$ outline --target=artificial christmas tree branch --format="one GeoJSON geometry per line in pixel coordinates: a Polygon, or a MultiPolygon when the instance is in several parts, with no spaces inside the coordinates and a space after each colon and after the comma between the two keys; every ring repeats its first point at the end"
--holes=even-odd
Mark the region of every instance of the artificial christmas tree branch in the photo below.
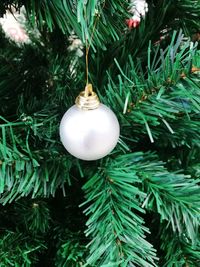
{"type": "Polygon", "coordinates": [[[160,264],[166,267],[171,266],[175,266],[177,267],[181,265],[186,266],[193,266],[194,261],[197,267],[200,262],[200,255],[199,257],[200,248],[199,243],[192,245],[184,234],[182,235],[176,235],[170,228],[166,229],[166,227],[163,227],[161,234],[161,249],[168,252],[165,255],[165,261],[161,261],[160,264]],[[166,242],[167,239],[167,244],[166,242]]]}
{"type": "Polygon", "coordinates": [[[11,5],[18,7],[25,6],[27,19],[23,25],[30,38],[30,43],[17,44],[9,39],[4,29],[0,30],[0,155],[0,229],[1,263],[2,267],[18,266],[37,266],[80,267],[84,265],[92,267],[124,267],[135,266],[182,267],[199,265],[199,206],[200,150],[199,146],[200,134],[200,111],[199,44],[189,40],[199,31],[200,4],[198,0],[148,1],[148,11],[136,29],[127,29],[126,20],[130,18],[129,8],[131,1],[110,0],[80,1],[73,0],[33,1],[2,0],[0,4],[0,13],[1,17],[11,5]],[[88,59],[90,66],[90,79],[102,102],[111,107],[120,121],[121,135],[116,149],[104,159],[91,162],[87,162],[73,158],[62,147],[58,132],[59,123],[64,112],[74,103],[74,99],[85,85],[85,61],[83,55],[84,38],[86,34],[90,37],[98,14],[98,23],[92,38],[92,43],[88,59]],[[84,203],[85,212],[78,206],[84,203]]]}
{"type": "Polygon", "coordinates": [[[141,218],[135,211],[143,212],[144,211],[140,208],[136,199],[136,195],[143,199],[145,195],[141,192],[131,182],[140,183],[136,175],[132,177],[131,173],[127,172],[127,168],[114,169],[111,162],[109,164],[110,167],[89,179],[83,189],[86,191],[87,202],[85,204],[90,205],[84,212],[91,217],[90,218],[87,223],[88,227],[86,234],[93,238],[89,245],[90,251],[90,255],[87,261],[87,265],[95,265],[93,264],[103,265],[111,263],[114,265],[131,265],[134,261],[139,265],[155,266],[154,261],[155,255],[154,250],[150,244],[144,240],[144,233],[149,231],[143,225],[143,221],[141,218]],[[139,244],[140,243],[140,248],[135,248],[133,240],[139,244]],[[97,184],[95,192],[93,189],[93,184],[97,184]],[[98,245],[100,248],[98,251],[94,248],[98,245]],[[100,219],[104,217],[104,222],[100,219]]]}
{"type": "MultiPolygon", "coordinates": [[[[129,113],[131,112],[132,108],[136,107],[139,103],[143,103],[142,102],[147,100],[148,99],[148,95],[144,95],[146,94],[142,95],[141,99],[138,100],[137,103],[133,104],[135,103],[130,103],[130,106],[128,110],[126,111],[129,113]]],[[[197,75],[200,71],[200,68],[193,66],[189,74],[182,73],[180,76],[180,78],[190,78],[191,73],[192,74],[196,74],[197,72],[197,75]]],[[[157,92],[157,90],[161,88],[152,88],[151,90],[152,94],[158,93],[157,92]]],[[[169,82],[169,86],[171,83],[173,86],[173,80],[172,82],[169,78],[167,81],[169,82]]]]}
{"type": "MultiPolygon", "coordinates": [[[[185,114],[185,119],[187,119],[187,114],[191,112],[191,115],[197,113],[199,109],[198,100],[198,94],[199,88],[198,83],[192,82],[195,78],[185,79],[183,80],[183,84],[180,83],[181,77],[183,71],[189,75],[191,68],[191,62],[190,58],[193,54],[193,58],[198,58],[198,51],[192,50],[193,49],[188,50],[190,45],[189,42],[185,44],[184,49],[177,51],[178,47],[181,43],[182,36],[179,34],[176,45],[176,51],[174,49],[173,40],[169,47],[163,52],[161,51],[161,55],[160,60],[162,64],[160,68],[157,68],[157,65],[153,65],[156,60],[152,59],[152,65],[148,65],[148,79],[145,78],[146,72],[142,73],[138,65],[134,66],[131,56],[129,57],[130,61],[127,65],[126,73],[123,73],[124,79],[120,78],[119,82],[122,83],[118,86],[114,85],[114,81],[109,81],[109,86],[110,88],[106,94],[105,102],[111,100],[113,105],[119,110],[119,105],[122,111],[125,104],[126,104],[128,112],[126,117],[127,121],[133,121],[136,123],[141,125],[143,129],[147,131],[150,137],[151,141],[153,141],[153,136],[151,132],[150,124],[154,129],[156,125],[160,125],[161,121],[162,121],[168,129],[170,133],[174,132],[168,121],[173,118],[179,120],[178,114],[185,114]],[[113,95],[114,91],[116,96],[116,105],[113,101],[113,95]],[[171,53],[174,50],[173,62],[171,59],[171,53]],[[187,100],[183,96],[183,101],[180,95],[184,95],[187,94],[187,100]],[[173,83],[169,82],[169,77],[175,81],[173,83]],[[135,98],[135,93],[140,96],[135,98]],[[129,105],[127,105],[127,94],[128,98],[129,105]],[[184,58],[181,63],[180,58],[184,58]],[[119,88],[124,87],[123,91],[119,88]],[[163,53],[166,54],[164,59],[163,53]],[[189,101],[187,106],[186,101],[189,101]],[[131,104],[136,102],[136,105],[131,104]],[[125,74],[129,72],[128,76],[125,74]],[[110,97],[112,94],[112,101],[110,97]],[[168,95],[165,97],[166,92],[168,95]],[[187,91],[186,88],[186,83],[187,85],[187,91]]],[[[122,116],[122,121],[124,120],[124,116],[122,116]]],[[[120,67],[116,61],[119,68],[120,67]]]]}

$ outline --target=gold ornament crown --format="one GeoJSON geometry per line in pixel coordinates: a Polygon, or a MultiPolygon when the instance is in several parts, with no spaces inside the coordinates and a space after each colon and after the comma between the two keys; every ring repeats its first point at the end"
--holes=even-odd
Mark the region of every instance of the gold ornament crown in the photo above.
{"type": "Polygon", "coordinates": [[[93,110],[99,107],[100,103],[100,101],[96,93],[93,91],[92,84],[87,84],[85,88],[85,91],[82,91],[78,96],[75,101],[75,103],[80,109],[87,110],[93,110]]]}

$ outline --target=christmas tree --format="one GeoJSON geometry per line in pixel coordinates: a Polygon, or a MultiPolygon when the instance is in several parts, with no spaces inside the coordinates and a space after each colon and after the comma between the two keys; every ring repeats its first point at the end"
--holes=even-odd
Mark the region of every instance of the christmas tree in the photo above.
{"type": "MultiPolygon", "coordinates": [[[[2,0],[0,4],[1,27],[0,32],[0,221],[0,267],[56,266],[61,267],[134,267],[196,267],[200,266],[200,66],[199,32],[200,28],[200,0],[147,0],[130,1],[110,0],[28,0],[2,0]],[[117,116],[120,127],[120,136],[116,147],[106,156],[97,160],[81,160],[71,155],[64,147],[60,140],[59,131],[60,122],[64,114],[74,103],[76,98],[86,85],[87,80],[91,83],[101,102],[112,110],[117,116]]],[[[105,146],[104,141],[97,146],[105,146]]]]}

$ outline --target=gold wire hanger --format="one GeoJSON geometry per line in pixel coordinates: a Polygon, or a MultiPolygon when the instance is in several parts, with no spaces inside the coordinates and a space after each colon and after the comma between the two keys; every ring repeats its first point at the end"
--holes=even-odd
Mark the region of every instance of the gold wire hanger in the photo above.
{"type": "Polygon", "coordinates": [[[88,43],[88,39],[86,35],[85,41],[86,39],[86,54],[85,58],[86,72],[86,83],[85,90],[80,93],[76,99],[75,102],[78,107],[84,110],[92,110],[98,108],[100,104],[100,101],[97,95],[93,90],[93,87],[91,83],[89,83],[89,64],[88,59],[89,51],[94,35],[98,19],[99,19],[99,15],[97,15],[92,32],[92,33],[89,45],[88,43]]]}

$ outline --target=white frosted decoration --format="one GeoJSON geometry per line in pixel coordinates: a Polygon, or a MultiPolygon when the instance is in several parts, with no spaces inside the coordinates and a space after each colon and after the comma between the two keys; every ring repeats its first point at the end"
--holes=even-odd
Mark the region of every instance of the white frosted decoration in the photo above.
{"type": "Polygon", "coordinates": [[[129,11],[134,15],[138,17],[143,16],[141,17],[145,17],[146,12],[148,12],[148,2],[147,4],[146,0],[131,0],[131,7],[129,11]]]}
{"type": "Polygon", "coordinates": [[[25,20],[26,22],[25,13],[25,8],[23,7],[20,12],[15,10],[14,7],[12,10],[13,14],[8,11],[6,13],[3,18],[0,18],[0,24],[2,27],[7,37],[19,44],[26,43],[30,43],[30,40],[27,33],[25,29],[25,20]]]}
{"type": "MultiPolygon", "coordinates": [[[[132,18],[135,22],[139,22],[141,21],[141,17],[143,17],[143,19],[148,11],[148,2],[147,4],[146,0],[131,0],[131,7],[129,11],[133,14],[132,18]]],[[[136,23],[137,24],[133,25],[134,27],[138,24],[136,23]]]]}
{"type": "Polygon", "coordinates": [[[60,137],[63,144],[67,151],[74,156],[80,159],[87,160],[96,160],[102,158],[108,154],[113,150],[117,143],[119,137],[120,129],[118,121],[116,116],[111,109],[104,105],[100,103],[99,107],[93,110],[83,110],[75,105],[70,108],[64,115],[61,121],[60,126],[60,137]]]}

